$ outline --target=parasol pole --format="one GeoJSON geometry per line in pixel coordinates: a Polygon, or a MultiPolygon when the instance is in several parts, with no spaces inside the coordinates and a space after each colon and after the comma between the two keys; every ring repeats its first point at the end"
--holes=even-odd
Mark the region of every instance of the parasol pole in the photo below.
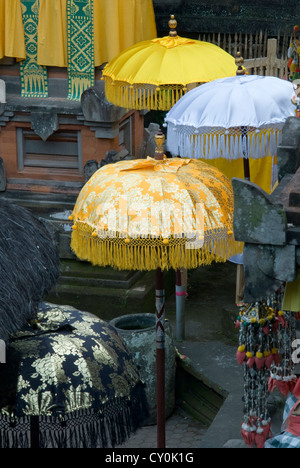
{"type": "Polygon", "coordinates": [[[243,159],[244,171],[244,179],[250,181],[250,168],[249,159],[247,155],[248,140],[247,133],[247,127],[243,126],[242,125],[241,129],[243,141],[245,145],[245,150],[243,159]]]}
{"type": "Polygon", "coordinates": [[[175,283],[176,305],[176,340],[181,341],[185,339],[185,306],[186,288],[184,283],[182,280],[182,273],[179,268],[175,273],[175,283]]]}
{"type": "Polygon", "coordinates": [[[165,448],[165,404],[165,329],[164,325],[165,319],[165,297],[163,273],[160,268],[157,268],[156,273],[156,362],[157,380],[156,384],[157,398],[157,448],[165,448]]]}
{"type": "MultiPolygon", "coordinates": [[[[246,72],[244,66],[243,68],[244,61],[243,57],[242,57],[240,52],[237,52],[237,56],[235,60],[237,67],[236,75],[239,76],[245,75],[246,72]]],[[[246,151],[245,151],[243,159],[244,171],[244,178],[249,181],[250,181],[250,168],[249,159],[247,156],[246,151]]],[[[245,147],[247,148],[248,144],[247,139],[247,127],[243,126],[241,128],[242,138],[244,142],[245,140],[245,147]]]]}
{"type": "MultiPolygon", "coordinates": [[[[242,301],[241,292],[244,290],[239,287],[244,284],[244,264],[239,264],[241,265],[237,265],[236,284],[236,299],[240,299],[238,302],[242,301]]],[[[244,61],[243,57],[242,57],[240,52],[237,52],[237,56],[235,62],[238,67],[236,73],[237,76],[241,76],[245,75],[245,67],[243,67],[244,61]]],[[[250,168],[249,157],[246,157],[246,150],[243,157],[244,175],[244,179],[250,181],[250,168]]],[[[248,146],[247,127],[242,125],[241,129],[242,137],[245,142],[245,147],[247,150],[248,146]]]]}
{"type": "MultiPolygon", "coordinates": [[[[157,397],[156,395],[157,403],[157,448],[165,448],[166,433],[165,424],[165,301],[164,278],[161,268],[156,268],[156,298],[155,302],[156,306],[156,368],[157,376],[156,387],[157,397]]],[[[155,136],[155,140],[157,145],[154,158],[157,160],[164,160],[164,154],[163,145],[165,138],[163,133],[160,129],[155,136]]]]}

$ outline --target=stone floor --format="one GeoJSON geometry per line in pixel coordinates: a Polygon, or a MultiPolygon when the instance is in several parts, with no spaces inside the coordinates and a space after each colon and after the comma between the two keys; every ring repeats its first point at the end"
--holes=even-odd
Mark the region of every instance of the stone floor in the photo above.
{"type": "MultiPolygon", "coordinates": [[[[238,310],[235,303],[236,265],[228,262],[224,264],[215,264],[189,272],[189,283],[185,311],[185,339],[181,341],[175,341],[175,345],[180,353],[187,356],[195,370],[228,395],[210,427],[205,427],[180,408],[176,407],[173,414],[166,422],[166,448],[247,448],[241,437],[240,427],[243,416],[243,369],[237,363],[235,355],[238,344],[238,337],[234,325],[238,310]]],[[[121,448],[157,448],[157,425],[140,428],[121,448]]],[[[272,419],[274,435],[279,431],[282,419],[283,400],[279,397],[275,402],[272,419]]],[[[176,313],[175,294],[166,301],[166,315],[174,331],[176,322],[176,313]]]]}
{"type": "MultiPolygon", "coordinates": [[[[176,407],[173,414],[166,420],[166,447],[171,449],[175,448],[194,448],[199,446],[201,439],[206,431],[206,427],[191,417],[179,407],[176,407]]],[[[155,448],[157,443],[157,428],[156,424],[151,426],[146,426],[140,429],[123,445],[119,448],[155,448]]]]}

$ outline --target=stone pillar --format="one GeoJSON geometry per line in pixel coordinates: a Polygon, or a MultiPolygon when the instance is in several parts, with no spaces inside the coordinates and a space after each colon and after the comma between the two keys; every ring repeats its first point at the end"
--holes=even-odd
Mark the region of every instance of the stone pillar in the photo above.
{"type": "Polygon", "coordinates": [[[6,88],[5,81],[0,79],[0,115],[2,115],[4,111],[5,107],[6,99],[6,88]]]}

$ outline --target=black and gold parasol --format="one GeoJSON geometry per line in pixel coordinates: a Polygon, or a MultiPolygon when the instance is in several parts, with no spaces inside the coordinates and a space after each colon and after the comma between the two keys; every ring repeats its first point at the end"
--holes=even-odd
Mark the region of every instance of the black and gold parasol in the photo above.
{"type": "Polygon", "coordinates": [[[68,306],[58,306],[44,302],[40,304],[36,319],[14,335],[7,347],[7,363],[0,366],[0,448],[100,448],[113,447],[123,443],[141,424],[147,414],[147,406],[143,384],[140,379],[136,365],[125,343],[112,326],[87,312],[83,312],[68,306]]]}

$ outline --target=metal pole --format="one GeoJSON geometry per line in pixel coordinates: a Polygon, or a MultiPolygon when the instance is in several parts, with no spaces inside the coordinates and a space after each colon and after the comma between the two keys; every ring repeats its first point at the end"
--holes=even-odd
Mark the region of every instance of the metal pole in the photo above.
{"type": "MultiPolygon", "coordinates": [[[[237,66],[236,76],[241,76],[245,75],[246,71],[244,67],[243,66],[244,62],[244,58],[242,57],[240,52],[238,50],[235,62],[237,66]]],[[[250,169],[249,162],[248,153],[247,149],[244,153],[243,164],[244,162],[244,177],[245,179],[250,181],[250,169]]],[[[243,141],[245,145],[246,149],[248,144],[247,131],[247,127],[243,126],[242,125],[241,129],[243,141]]]]}
{"type": "Polygon", "coordinates": [[[157,448],[165,448],[166,435],[165,432],[165,322],[165,297],[163,273],[160,268],[157,268],[156,273],[156,359],[157,381],[156,385],[157,397],[157,448]]]}
{"type": "Polygon", "coordinates": [[[181,341],[185,339],[185,301],[186,293],[184,283],[182,286],[181,270],[176,270],[175,277],[176,275],[175,283],[176,305],[176,340],[181,341]]]}
{"type": "Polygon", "coordinates": [[[242,126],[241,128],[243,143],[244,148],[245,148],[243,160],[244,168],[244,179],[250,181],[250,166],[248,154],[248,131],[247,127],[242,126]]]}

